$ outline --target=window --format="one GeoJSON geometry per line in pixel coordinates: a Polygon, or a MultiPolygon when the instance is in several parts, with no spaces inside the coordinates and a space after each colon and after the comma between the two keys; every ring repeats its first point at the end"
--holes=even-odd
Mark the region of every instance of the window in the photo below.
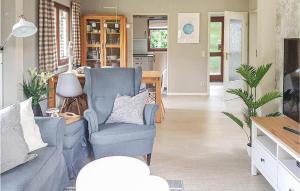
{"type": "Polygon", "coordinates": [[[56,40],[57,46],[58,64],[59,66],[64,65],[68,63],[68,42],[70,38],[70,13],[69,8],[60,4],[56,3],[55,4],[55,19],[56,25],[55,23],[56,29],[56,40]]]}
{"type": "Polygon", "coordinates": [[[148,22],[148,51],[167,51],[168,41],[168,24],[167,19],[149,19],[148,22]]]}

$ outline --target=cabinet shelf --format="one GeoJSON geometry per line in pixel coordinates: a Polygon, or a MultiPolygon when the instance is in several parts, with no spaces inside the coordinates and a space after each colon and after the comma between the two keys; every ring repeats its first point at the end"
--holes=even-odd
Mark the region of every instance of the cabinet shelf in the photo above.
{"type": "Polygon", "coordinates": [[[108,44],[104,47],[109,48],[120,48],[120,45],[108,44]]]}
{"type": "Polygon", "coordinates": [[[101,47],[101,44],[87,44],[86,46],[90,48],[97,48],[101,47]]]}
{"type": "Polygon", "coordinates": [[[108,35],[120,35],[120,33],[105,33],[108,35]]]}
{"type": "Polygon", "coordinates": [[[285,160],[280,160],[280,162],[282,165],[283,166],[288,169],[291,173],[293,175],[298,179],[299,182],[300,180],[300,169],[298,166],[297,168],[296,162],[298,162],[294,159],[283,159],[285,160]]]}
{"type": "Polygon", "coordinates": [[[100,32],[87,32],[87,34],[96,34],[100,35],[102,33],[100,32]]]}
{"type": "Polygon", "coordinates": [[[268,137],[264,135],[262,136],[258,136],[257,139],[260,144],[272,154],[273,158],[276,158],[277,156],[277,146],[275,142],[273,141],[268,137]]]}

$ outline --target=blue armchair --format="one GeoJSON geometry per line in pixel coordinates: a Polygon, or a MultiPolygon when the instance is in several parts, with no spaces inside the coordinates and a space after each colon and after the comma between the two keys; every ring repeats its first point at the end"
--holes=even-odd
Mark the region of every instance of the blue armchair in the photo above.
{"type": "Polygon", "coordinates": [[[147,155],[147,162],[150,166],[151,159],[151,155],[156,131],[155,120],[157,105],[151,104],[145,106],[144,111],[144,125],[128,124],[123,123],[107,124],[105,122],[112,112],[114,101],[117,95],[117,94],[130,96],[134,96],[139,93],[142,76],[141,68],[108,68],[104,69],[85,69],[86,80],[84,90],[87,95],[88,101],[88,108],[84,113],[84,117],[88,122],[89,138],[93,151],[95,159],[102,158],[102,157],[119,155],[124,156],[134,156],[147,155]]]}

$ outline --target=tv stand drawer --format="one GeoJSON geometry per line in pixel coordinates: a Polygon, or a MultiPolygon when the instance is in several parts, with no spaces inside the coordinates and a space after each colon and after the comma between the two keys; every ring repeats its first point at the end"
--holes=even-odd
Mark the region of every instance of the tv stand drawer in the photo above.
{"type": "Polygon", "coordinates": [[[276,186],[277,178],[277,160],[272,157],[258,142],[254,141],[253,146],[253,158],[255,165],[258,169],[267,179],[272,186],[276,186]]]}

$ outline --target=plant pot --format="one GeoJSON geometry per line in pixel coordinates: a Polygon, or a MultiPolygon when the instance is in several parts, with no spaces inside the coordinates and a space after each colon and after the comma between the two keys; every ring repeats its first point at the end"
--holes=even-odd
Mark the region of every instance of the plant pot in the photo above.
{"type": "Polygon", "coordinates": [[[251,157],[251,150],[252,148],[250,143],[249,142],[246,146],[247,152],[249,157],[251,157]]]}
{"type": "Polygon", "coordinates": [[[33,106],[32,107],[32,111],[33,109],[34,116],[43,116],[42,110],[41,109],[40,104],[38,104],[33,106]]]}

